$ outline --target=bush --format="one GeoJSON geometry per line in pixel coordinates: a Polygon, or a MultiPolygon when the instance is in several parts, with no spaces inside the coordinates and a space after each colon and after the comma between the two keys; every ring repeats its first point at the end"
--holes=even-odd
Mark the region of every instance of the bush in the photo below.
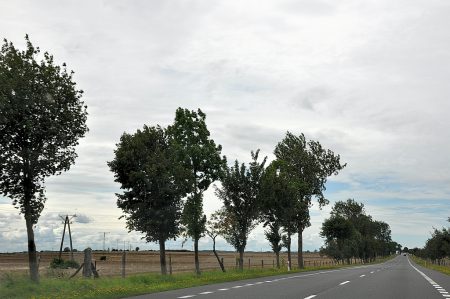
{"type": "Polygon", "coordinates": [[[74,268],[78,268],[80,265],[75,261],[70,260],[64,261],[63,259],[55,258],[54,258],[52,262],[50,264],[50,268],[57,269],[63,269],[74,268]]]}

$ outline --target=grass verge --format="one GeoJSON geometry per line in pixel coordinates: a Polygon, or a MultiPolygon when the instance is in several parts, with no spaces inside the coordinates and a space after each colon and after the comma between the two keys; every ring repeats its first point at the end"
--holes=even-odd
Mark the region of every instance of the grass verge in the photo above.
{"type": "MultiPolygon", "coordinates": [[[[78,278],[69,280],[65,278],[42,278],[39,284],[32,283],[28,278],[22,275],[15,275],[4,273],[0,278],[0,290],[1,298],[27,298],[40,299],[61,298],[110,299],[177,289],[224,282],[292,273],[349,267],[348,265],[334,265],[336,266],[308,267],[291,271],[275,269],[247,269],[243,271],[229,270],[225,273],[218,271],[205,271],[200,276],[190,273],[181,273],[172,275],[162,276],[158,274],[131,275],[124,279],[117,277],[102,277],[98,279],[86,279],[78,278]]],[[[379,259],[374,263],[381,263],[393,257],[379,259]]]]}
{"type": "Polygon", "coordinates": [[[441,266],[433,264],[416,256],[410,255],[413,261],[422,266],[426,268],[438,271],[445,274],[450,275],[450,267],[448,266],[441,266]]]}

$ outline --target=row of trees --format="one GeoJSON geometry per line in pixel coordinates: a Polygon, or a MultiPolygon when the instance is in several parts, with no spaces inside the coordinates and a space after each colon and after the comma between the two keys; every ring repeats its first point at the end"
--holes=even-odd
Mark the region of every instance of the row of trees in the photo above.
{"type": "Polygon", "coordinates": [[[292,235],[298,232],[298,266],[303,268],[302,247],[302,234],[304,229],[309,226],[309,209],[313,198],[317,197],[320,207],[328,203],[323,194],[328,176],[338,173],[345,165],[341,165],[339,156],[323,148],[318,141],[307,141],[303,134],[296,136],[288,132],[285,137],[276,147],[274,152],[276,159],[266,167],[267,157],[259,160],[259,149],[251,153],[251,161],[248,165],[237,160],[230,166],[221,154],[221,146],[216,144],[211,138],[205,122],[206,116],[200,109],[193,111],[177,108],[174,123],[166,128],[145,126],[134,134],[124,133],[117,145],[114,160],[108,163],[116,182],[120,183],[124,193],[117,194],[118,199],[117,204],[124,211],[128,229],[142,232],[148,242],[155,241],[159,243],[160,253],[161,273],[166,275],[165,244],[166,240],[182,235],[193,239],[196,273],[200,274],[198,255],[198,241],[206,233],[213,238],[215,254],[215,239],[219,234],[239,252],[239,267],[243,269],[243,256],[249,234],[261,221],[267,228],[266,235],[278,257],[282,242],[287,246],[289,263],[291,264],[290,252],[292,235]],[[222,208],[214,214],[206,227],[207,219],[203,212],[203,192],[216,180],[221,182],[220,188],[216,188],[216,194],[223,204],[222,208]]]}
{"type": "MultiPolygon", "coordinates": [[[[302,252],[302,232],[309,224],[309,208],[313,197],[317,197],[320,206],[328,204],[322,193],[328,176],[335,174],[345,166],[339,163],[339,156],[328,150],[323,149],[318,142],[305,140],[304,135],[296,136],[289,133],[275,150],[276,159],[266,168],[266,158],[258,162],[259,150],[252,154],[252,161],[248,166],[237,161],[228,167],[225,157],[221,157],[221,146],[214,143],[206,126],[204,112],[179,108],[176,112],[174,124],[166,128],[147,126],[133,134],[123,134],[115,152],[115,159],[108,164],[124,192],[118,195],[117,205],[124,210],[128,228],[144,232],[146,240],[159,242],[161,249],[161,271],[166,274],[164,242],[183,234],[194,239],[196,272],[200,273],[198,257],[198,241],[205,233],[207,219],[203,212],[203,194],[215,180],[220,180],[223,186],[216,191],[224,206],[216,215],[222,225],[219,231],[241,254],[240,265],[243,265],[242,256],[249,233],[261,220],[268,229],[266,234],[277,252],[281,240],[290,247],[290,238],[295,232],[299,233],[299,252],[302,252]]],[[[73,71],[68,71],[64,63],[61,67],[55,64],[52,56],[46,52],[39,62],[40,50],[26,37],[26,49],[21,51],[5,39],[0,55],[0,191],[3,196],[10,197],[14,206],[24,215],[27,229],[30,273],[31,279],[37,282],[39,278],[33,228],[38,221],[46,200],[44,183],[46,178],[67,171],[77,158],[75,147],[88,130],[86,124],[87,108],[81,99],[83,92],[77,88],[73,78],[73,71]]],[[[299,266],[303,265],[300,253],[299,266]]]]}
{"type": "MultiPolygon", "coordinates": [[[[419,248],[415,248],[407,250],[408,252],[420,257],[427,259],[429,259],[434,263],[440,264],[441,260],[445,258],[450,258],[450,228],[443,228],[440,230],[435,228],[431,236],[427,241],[424,248],[420,249],[419,248]]],[[[450,223],[450,216],[448,220],[450,223]]]]}
{"type": "Polygon", "coordinates": [[[345,201],[337,201],[332,209],[330,218],[326,219],[322,225],[321,236],[325,238],[325,246],[321,248],[321,252],[338,260],[347,261],[348,264],[352,258],[358,258],[367,262],[373,260],[378,256],[386,256],[401,250],[401,245],[391,240],[391,231],[389,225],[385,222],[373,220],[371,216],[365,213],[364,205],[352,199],[345,201]]]}

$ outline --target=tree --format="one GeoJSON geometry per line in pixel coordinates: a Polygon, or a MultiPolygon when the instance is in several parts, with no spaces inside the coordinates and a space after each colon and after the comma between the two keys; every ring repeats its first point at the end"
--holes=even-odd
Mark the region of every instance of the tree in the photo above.
{"type": "Polygon", "coordinates": [[[128,229],[139,231],[145,234],[146,242],[158,242],[160,247],[160,260],[161,272],[164,276],[167,272],[165,252],[165,242],[169,239],[175,239],[179,232],[182,206],[182,199],[188,191],[189,175],[184,167],[178,160],[177,153],[171,145],[169,138],[165,130],[159,126],[155,127],[145,127],[133,134],[123,133],[115,151],[115,159],[107,164],[115,176],[115,181],[121,184],[122,194],[117,194],[117,206],[123,210],[128,229]]]}
{"type": "Polygon", "coordinates": [[[341,165],[339,155],[335,155],[331,150],[324,149],[318,141],[306,141],[304,134],[296,136],[287,131],[286,137],[276,146],[274,153],[277,159],[284,162],[280,171],[288,173],[293,184],[297,186],[299,195],[297,199],[299,201],[297,213],[298,249],[298,264],[299,268],[303,268],[303,245],[302,234],[304,229],[310,225],[309,220],[309,208],[312,203],[311,201],[314,196],[318,199],[319,207],[328,204],[328,200],[324,197],[323,192],[326,188],[325,185],[329,176],[335,175],[347,165],[345,164],[341,165]]]}
{"type": "Polygon", "coordinates": [[[298,195],[298,188],[290,179],[288,173],[280,171],[283,161],[273,160],[266,169],[261,179],[261,189],[259,193],[259,201],[261,213],[261,217],[264,227],[269,227],[265,234],[270,243],[277,257],[277,266],[279,266],[279,253],[284,244],[287,249],[289,265],[292,265],[291,254],[291,237],[294,233],[296,228],[296,217],[297,205],[301,202],[297,201],[298,195]],[[283,236],[282,231],[286,233],[284,241],[282,239],[283,236]]]}
{"type": "Polygon", "coordinates": [[[222,261],[218,255],[216,251],[216,240],[217,236],[222,235],[222,228],[221,219],[225,218],[224,214],[223,216],[224,210],[222,209],[215,212],[211,215],[209,220],[207,221],[206,228],[206,234],[212,239],[213,243],[213,252],[223,272],[226,272],[225,268],[222,261]]]}
{"type": "Polygon", "coordinates": [[[273,222],[267,224],[268,229],[264,232],[266,238],[270,243],[273,252],[275,253],[276,257],[276,264],[277,268],[280,268],[280,259],[279,255],[282,248],[282,239],[283,235],[281,231],[280,223],[278,222],[273,222]]]}
{"type": "Polygon", "coordinates": [[[31,280],[39,282],[35,240],[33,228],[37,223],[46,201],[44,180],[51,175],[58,175],[70,168],[77,156],[75,149],[79,139],[84,136],[88,129],[86,125],[87,114],[86,107],[81,100],[82,91],[76,89],[76,84],[73,80],[73,71],[68,71],[65,64],[60,67],[54,63],[53,56],[45,52],[41,61],[37,61],[40,50],[32,44],[26,35],[26,50],[20,51],[10,42],[5,39],[0,54],[0,193],[12,199],[13,205],[17,207],[24,216],[27,230],[29,266],[31,280]]]}
{"type": "Polygon", "coordinates": [[[203,192],[208,189],[211,183],[221,177],[223,167],[226,163],[225,157],[221,158],[221,145],[216,146],[215,142],[211,138],[205,122],[206,116],[199,108],[197,112],[186,109],[177,108],[174,124],[168,128],[172,143],[177,150],[179,159],[182,163],[185,169],[189,170],[190,174],[190,192],[184,206],[182,217],[182,221],[186,228],[186,234],[194,239],[195,262],[196,273],[200,275],[200,270],[198,252],[198,241],[203,236],[205,231],[206,217],[203,213],[203,192]]]}
{"type": "Polygon", "coordinates": [[[367,261],[375,259],[377,255],[385,256],[394,252],[399,245],[391,240],[391,231],[389,225],[385,222],[373,220],[371,216],[365,214],[364,205],[359,203],[352,199],[345,201],[337,201],[331,211],[331,217],[325,220],[322,225],[321,236],[325,238],[325,246],[321,251],[331,256],[337,260],[346,260],[349,264],[352,257],[358,257],[367,261]]]}
{"type": "Polygon", "coordinates": [[[322,225],[322,230],[320,234],[321,236],[326,238],[326,243],[329,249],[324,252],[331,256],[336,260],[342,260],[347,259],[347,262],[349,265],[351,257],[355,256],[356,251],[357,247],[355,243],[355,229],[350,221],[339,215],[337,215],[325,220],[322,225]]]}
{"type": "Polygon", "coordinates": [[[432,233],[432,237],[427,240],[426,244],[424,249],[426,257],[430,258],[434,262],[437,260],[440,264],[440,260],[446,257],[446,256],[450,256],[450,229],[443,228],[442,230],[434,229],[434,232],[432,233]]]}
{"type": "Polygon", "coordinates": [[[258,201],[259,197],[261,177],[264,171],[264,166],[267,158],[266,156],[260,164],[258,161],[259,149],[255,152],[251,152],[252,161],[247,169],[245,163],[239,164],[237,159],[232,167],[226,168],[225,174],[222,180],[222,188],[216,188],[216,194],[222,201],[227,219],[223,219],[223,223],[228,226],[223,231],[227,232],[223,236],[227,242],[231,244],[239,253],[239,268],[243,270],[243,257],[249,233],[254,229],[258,222],[259,214],[259,205],[258,201]]]}

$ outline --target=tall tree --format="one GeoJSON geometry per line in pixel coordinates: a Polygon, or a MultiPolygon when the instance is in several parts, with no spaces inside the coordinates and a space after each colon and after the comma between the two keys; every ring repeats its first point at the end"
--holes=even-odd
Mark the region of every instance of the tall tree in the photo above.
{"type": "Polygon", "coordinates": [[[165,241],[176,237],[179,232],[181,215],[182,199],[188,191],[190,175],[179,161],[175,151],[171,145],[165,130],[158,126],[154,127],[143,126],[145,127],[133,134],[123,133],[115,151],[115,159],[107,164],[115,176],[115,181],[121,184],[122,194],[117,194],[117,206],[123,210],[128,229],[139,231],[145,234],[146,242],[158,242],[160,247],[160,258],[161,274],[166,275],[165,241]]]}
{"type": "Polygon", "coordinates": [[[298,201],[302,203],[298,205],[297,218],[298,242],[298,264],[299,268],[303,268],[303,242],[302,235],[305,228],[310,226],[309,219],[309,208],[312,203],[312,198],[316,197],[320,207],[327,204],[328,200],[324,197],[323,192],[326,188],[325,185],[329,176],[339,174],[337,173],[347,165],[345,164],[341,165],[339,155],[335,155],[331,150],[324,149],[318,141],[306,141],[304,134],[296,136],[288,131],[285,137],[276,147],[274,152],[277,159],[284,162],[281,171],[285,171],[289,174],[291,179],[298,187],[299,194],[298,201]]]}
{"type": "Polygon", "coordinates": [[[37,223],[46,202],[44,181],[47,176],[58,175],[70,168],[77,156],[75,149],[79,139],[84,136],[88,129],[86,125],[87,113],[85,104],[81,101],[82,91],[76,89],[76,84],[73,80],[73,71],[67,71],[65,63],[60,67],[54,63],[53,56],[45,52],[41,61],[37,61],[40,50],[32,44],[26,35],[26,50],[21,51],[5,39],[0,54],[0,191],[3,195],[11,198],[13,205],[19,208],[25,219],[28,239],[28,251],[30,274],[32,280],[38,282],[38,268],[33,227],[37,223]]]}
{"type": "Polygon", "coordinates": [[[223,203],[223,207],[228,218],[223,220],[223,224],[229,224],[225,231],[229,232],[223,236],[239,253],[239,268],[243,270],[243,257],[249,233],[252,231],[259,221],[259,197],[261,178],[264,171],[264,167],[267,157],[264,158],[262,162],[258,162],[259,150],[255,152],[251,152],[252,160],[248,167],[243,163],[241,164],[236,160],[233,166],[226,168],[221,188],[216,188],[216,194],[223,203]]]}
{"type": "Polygon", "coordinates": [[[210,133],[206,125],[206,115],[199,109],[196,111],[190,111],[187,109],[178,108],[173,125],[169,126],[168,131],[171,137],[171,141],[177,150],[179,159],[185,168],[189,170],[191,179],[190,192],[184,205],[182,221],[186,228],[186,233],[194,240],[195,262],[196,273],[200,275],[200,269],[198,253],[198,242],[205,232],[206,217],[203,212],[203,192],[208,189],[211,183],[221,177],[223,166],[227,164],[225,157],[221,157],[221,145],[216,145],[214,141],[210,137],[210,133]]]}
{"type": "Polygon", "coordinates": [[[282,165],[283,161],[273,160],[266,169],[262,177],[261,184],[261,190],[259,193],[260,201],[261,219],[264,226],[269,228],[266,232],[266,237],[269,241],[277,257],[277,267],[279,264],[279,255],[282,245],[282,230],[286,233],[283,243],[287,249],[289,265],[292,265],[291,252],[291,238],[296,229],[296,216],[297,206],[300,202],[298,200],[298,188],[290,178],[288,172],[281,172],[282,165]]]}

